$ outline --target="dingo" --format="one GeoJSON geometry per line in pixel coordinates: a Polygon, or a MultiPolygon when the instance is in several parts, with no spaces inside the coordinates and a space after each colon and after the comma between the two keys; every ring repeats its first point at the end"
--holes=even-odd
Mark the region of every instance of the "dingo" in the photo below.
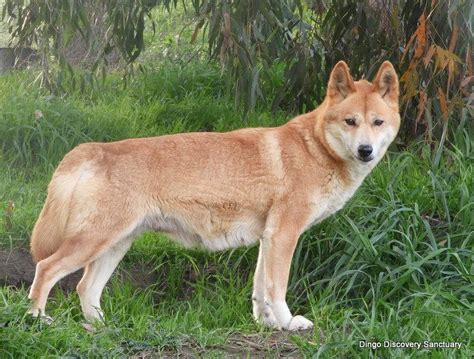
{"type": "Polygon", "coordinates": [[[138,234],[146,230],[163,232],[184,245],[219,250],[260,242],[252,300],[255,319],[268,326],[280,329],[299,330],[311,328],[312,322],[302,316],[293,316],[286,303],[286,292],[292,256],[299,237],[305,230],[339,210],[354,193],[363,180],[380,160],[398,132],[400,121],[398,102],[399,94],[398,76],[390,62],[383,62],[372,84],[364,80],[354,82],[345,63],[341,61],[334,68],[330,76],[326,99],[316,110],[298,117],[277,128],[250,128],[224,133],[191,133],[127,140],[110,143],[83,143],[66,155],[57,168],[49,185],[47,199],[32,233],[31,250],[37,263],[36,272],[29,296],[32,301],[31,314],[43,316],[48,295],[54,284],[61,278],[83,267],[85,272],[77,288],[84,316],[88,320],[103,319],[100,300],[104,286],[138,234]]]}

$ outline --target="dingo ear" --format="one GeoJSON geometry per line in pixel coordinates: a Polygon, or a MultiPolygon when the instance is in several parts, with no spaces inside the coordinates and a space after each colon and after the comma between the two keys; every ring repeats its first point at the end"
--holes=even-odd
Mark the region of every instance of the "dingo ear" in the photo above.
{"type": "Polygon", "coordinates": [[[340,102],[350,94],[356,90],[353,80],[350,74],[349,69],[347,65],[344,61],[339,61],[335,66],[332,71],[329,79],[327,92],[327,96],[340,102]]]}
{"type": "Polygon", "coordinates": [[[373,82],[375,86],[375,90],[380,94],[386,103],[390,106],[396,106],[398,109],[399,89],[399,84],[398,77],[393,66],[389,61],[385,61],[380,67],[378,72],[373,82]]]}

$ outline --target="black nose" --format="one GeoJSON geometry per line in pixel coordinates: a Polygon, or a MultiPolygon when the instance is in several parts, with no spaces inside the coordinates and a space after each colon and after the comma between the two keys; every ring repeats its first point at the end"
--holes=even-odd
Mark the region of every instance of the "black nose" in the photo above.
{"type": "Polygon", "coordinates": [[[373,149],[371,145],[360,145],[358,148],[358,152],[361,158],[365,158],[369,157],[372,153],[373,149]]]}

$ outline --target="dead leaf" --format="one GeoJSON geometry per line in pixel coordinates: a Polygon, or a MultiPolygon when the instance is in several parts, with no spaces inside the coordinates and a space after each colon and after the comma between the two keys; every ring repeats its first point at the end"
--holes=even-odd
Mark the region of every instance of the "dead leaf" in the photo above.
{"type": "Polygon", "coordinates": [[[419,19],[419,24],[417,29],[415,33],[417,34],[416,37],[416,41],[417,39],[414,55],[413,57],[416,59],[421,58],[424,52],[426,44],[426,19],[424,14],[422,14],[419,19]]]}
{"type": "Polygon", "coordinates": [[[436,45],[432,45],[427,52],[423,60],[424,65],[427,66],[430,62],[432,58],[435,53],[436,49],[436,45]]]}
{"type": "Polygon", "coordinates": [[[424,112],[425,112],[427,100],[427,96],[426,92],[420,90],[419,95],[418,111],[415,123],[415,133],[417,130],[418,125],[420,122],[420,120],[424,112]]]}
{"type": "Polygon", "coordinates": [[[455,45],[456,46],[459,34],[459,26],[456,22],[454,25],[454,26],[450,41],[449,50],[449,51],[453,53],[455,49],[455,45]]]}
{"type": "Polygon", "coordinates": [[[448,112],[448,107],[446,97],[444,93],[440,87],[438,87],[438,91],[439,101],[442,113],[443,113],[443,117],[446,121],[448,119],[449,111],[448,112]]]}
{"type": "Polygon", "coordinates": [[[400,77],[400,82],[402,83],[404,90],[404,94],[402,98],[402,103],[404,103],[412,98],[418,94],[418,90],[419,80],[418,72],[416,70],[416,65],[412,62],[409,67],[407,71],[400,77]]]}

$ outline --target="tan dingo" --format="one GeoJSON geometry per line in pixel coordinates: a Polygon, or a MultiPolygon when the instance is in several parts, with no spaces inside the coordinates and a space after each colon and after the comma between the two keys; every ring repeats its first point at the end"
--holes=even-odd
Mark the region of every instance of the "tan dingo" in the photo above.
{"type": "Polygon", "coordinates": [[[36,274],[29,296],[32,301],[31,314],[43,316],[49,291],[59,279],[85,266],[85,273],[77,288],[84,316],[89,320],[102,319],[100,299],[104,286],[138,234],[147,230],[161,231],[186,246],[199,246],[213,250],[218,250],[260,242],[252,299],[254,317],[263,324],[280,329],[295,330],[312,328],[312,322],[301,316],[292,316],[285,299],[292,256],[299,237],[305,230],[339,210],[354,193],[364,179],[381,159],[398,132],[400,121],[398,104],[399,92],[398,78],[391,63],[384,61],[372,83],[364,80],[354,82],[345,63],[341,61],[334,68],[330,76],[326,99],[315,111],[297,117],[281,127],[243,129],[226,133],[189,133],[106,143],[83,143],[66,155],[57,168],[50,183],[46,201],[32,234],[31,246],[33,257],[37,261],[36,274]]]}

